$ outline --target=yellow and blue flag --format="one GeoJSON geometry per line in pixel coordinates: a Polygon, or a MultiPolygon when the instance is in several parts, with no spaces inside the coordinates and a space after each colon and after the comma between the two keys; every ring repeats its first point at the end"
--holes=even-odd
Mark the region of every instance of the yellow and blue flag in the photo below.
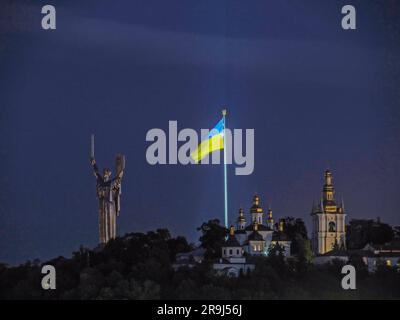
{"type": "Polygon", "coordinates": [[[219,150],[224,148],[225,121],[223,117],[210,132],[205,140],[203,140],[195,150],[191,153],[191,157],[197,164],[205,157],[210,153],[216,150],[219,150]]]}

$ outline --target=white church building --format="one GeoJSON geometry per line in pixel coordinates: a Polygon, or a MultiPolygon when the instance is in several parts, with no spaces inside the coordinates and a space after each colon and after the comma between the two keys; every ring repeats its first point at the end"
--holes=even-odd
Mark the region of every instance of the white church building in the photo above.
{"type": "Polygon", "coordinates": [[[254,264],[250,263],[249,258],[253,256],[267,256],[272,248],[278,245],[283,249],[283,255],[288,258],[291,254],[290,248],[291,242],[284,230],[284,222],[282,219],[277,226],[275,226],[271,208],[269,211],[265,220],[264,211],[260,204],[260,197],[256,194],[253,199],[253,203],[250,209],[250,222],[247,224],[243,209],[239,209],[239,215],[237,221],[237,227],[231,226],[229,231],[229,235],[222,248],[221,257],[218,262],[214,263],[213,267],[217,272],[233,276],[237,276],[241,273],[246,273],[254,270],[254,264]]]}

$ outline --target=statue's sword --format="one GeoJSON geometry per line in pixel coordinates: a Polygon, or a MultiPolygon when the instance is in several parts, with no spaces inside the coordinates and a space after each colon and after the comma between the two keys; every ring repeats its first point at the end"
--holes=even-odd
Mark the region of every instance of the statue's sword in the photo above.
{"type": "Polygon", "coordinates": [[[95,156],[94,145],[95,141],[95,137],[94,134],[91,134],[91,151],[90,155],[93,160],[95,156]]]}

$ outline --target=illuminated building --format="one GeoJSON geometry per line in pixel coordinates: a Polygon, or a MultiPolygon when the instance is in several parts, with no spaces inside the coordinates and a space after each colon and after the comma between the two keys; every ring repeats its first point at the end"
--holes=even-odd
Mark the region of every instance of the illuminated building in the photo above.
{"type": "Polygon", "coordinates": [[[254,269],[254,264],[248,263],[248,258],[255,256],[267,256],[271,249],[278,245],[282,250],[284,256],[288,258],[291,254],[290,247],[292,242],[285,231],[285,224],[284,220],[280,220],[278,225],[274,225],[273,213],[269,208],[267,218],[264,224],[264,211],[260,203],[260,197],[255,194],[250,211],[250,222],[247,226],[243,208],[239,208],[239,215],[237,219],[237,228],[230,226],[229,235],[222,248],[221,257],[218,263],[214,263],[214,269],[220,272],[233,276],[237,276],[240,272],[245,273],[254,269]]]}
{"type": "Polygon", "coordinates": [[[323,187],[322,196],[321,200],[317,205],[313,205],[311,214],[312,218],[312,248],[315,255],[324,254],[332,250],[336,247],[337,248],[345,249],[345,218],[346,216],[343,203],[340,206],[336,204],[336,201],[334,196],[335,190],[334,190],[332,173],[327,169],[324,176],[325,178],[325,183],[323,187]]]}

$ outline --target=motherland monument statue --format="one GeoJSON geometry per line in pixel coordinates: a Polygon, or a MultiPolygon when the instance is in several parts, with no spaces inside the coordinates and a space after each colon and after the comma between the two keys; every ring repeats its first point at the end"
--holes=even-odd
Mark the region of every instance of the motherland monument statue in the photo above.
{"type": "Polygon", "coordinates": [[[116,157],[116,173],[114,177],[112,177],[112,171],[108,168],[104,168],[102,174],[100,174],[98,166],[95,159],[94,150],[94,136],[92,133],[91,138],[91,145],[90,162],[93,168],[93,171],[96,178],[96,189],[98,201],[99,229],[99,239],[100,245],[104,245],[110,240],[116,238],[116,220],[119,215],[121,206],[120,207],[121,185],[125,167],[125,156],[119,153],[116,157]]]}

